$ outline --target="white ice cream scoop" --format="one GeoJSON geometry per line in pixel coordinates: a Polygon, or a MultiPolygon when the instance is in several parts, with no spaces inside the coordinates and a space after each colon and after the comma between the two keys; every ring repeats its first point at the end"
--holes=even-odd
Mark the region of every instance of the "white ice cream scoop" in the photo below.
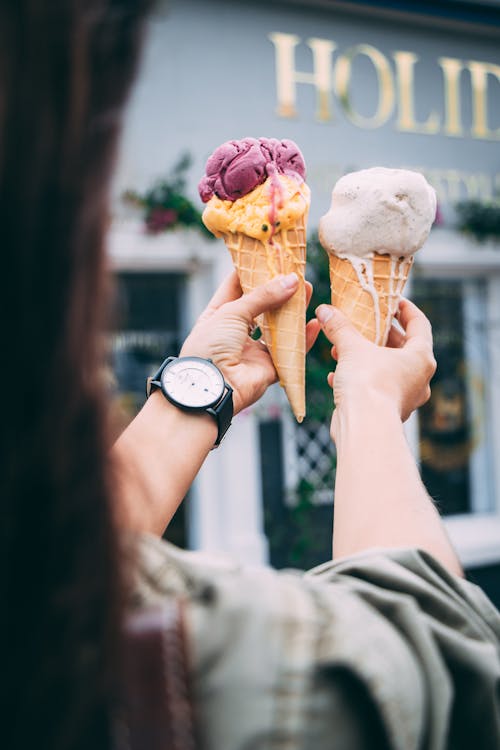
{"type": "Polygon", "coordinates": [[[329,256],[332,304],[342,310],[365,337],[380,345],[385,344],[416,252],[428,237],[436,212],[436,193],[421,174],[410,171],[378,167],[347,174],[338,181],[333,190],[330,210],[320,219],[319,234],[321,243],[329,256]]]}
{"type": "Polygon", "coordinates": [[[375,167],[347,174],[338,181],[333,189],[330,210],[320,219],[319,234],[321,243],[326,250],[342,257],[352,255],[360,257],[370,257],[373,253],[388,254],[394,257],[407,257],[414,254],[423,244],[427,238],[436,214],[436,193],[420,173],[406,170],[375,167]]]}

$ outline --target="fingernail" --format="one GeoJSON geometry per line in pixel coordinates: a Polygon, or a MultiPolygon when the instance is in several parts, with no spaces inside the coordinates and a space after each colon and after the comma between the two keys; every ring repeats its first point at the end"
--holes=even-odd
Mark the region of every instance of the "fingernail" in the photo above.
{"type": "Polygon", "coordinates": [[[286,289],[292,288],[297,285],[298,279],[298,275],[294,272],[290,273],[290,274],[283,276],[280,280],[281,285],[286,289]]]}
{"type": "Polygon", "coordinates": [[[316,316],[320,323],[324,324],[332,317],[333,313],[332,309],[329,307],[324,305],[320,305],[316,310],[316,316]]]}

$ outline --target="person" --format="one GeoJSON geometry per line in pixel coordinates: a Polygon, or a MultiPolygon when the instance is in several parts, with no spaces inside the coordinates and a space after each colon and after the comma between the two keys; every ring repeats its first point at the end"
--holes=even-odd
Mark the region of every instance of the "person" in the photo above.
{"type": "MultiPolygon", "coordinates": [[[[176,549],[159,538],[218,435],[212,417],[180,411],[156,390],[112,448],[107,437],[106,396],[101,376],[107,293],[104,244],[114,160],[126,101],[137,64],[144,22],[151,3],[143,0],[54,0],[48,4],[19,0],[0,5],[1,66],[0,177],[4,272],[1,321],[3,342],[1,456],[3,622],[2,737],[6,748],[122,748],[131,740],[119,705],[128,657],[123,625],[138,615],[181,602],[197,734],[200,745],[219,750],[254,747],[335,748],[492,748],[500,746],[500,722],[498,702],[500,616],[481,591],[463,579],[460,565],[421,481],[404,437],[403,420],[427,399],[434,365],[430,324],[410,301],[401,302],[399,318],[403,333],[393,330],[388,348],[378,348],[363,339],[337,310],[321,304],[306,333],[310,345],[321,328],[332,343],[337,366],[328,380],[336,403],[331,429],[338,451],[333,560],[304,575],[252,568],[176,549]],[[125,723],[125,732],[116,733],[118,715],[125,723]],[[13,368],[25,374],[14,384],[13,368]]],[[[212,359],[233,389],[235,413],[253,403],[277,377],[265,348],[248,336],[255,316],[284,302],[297,290],[297,278],[280,277],[244,296],[233,273],[222,285],[184,343],[180,355],[212,359]]],[[[165,677],[179,666],[167,659],[165,677]]]]}

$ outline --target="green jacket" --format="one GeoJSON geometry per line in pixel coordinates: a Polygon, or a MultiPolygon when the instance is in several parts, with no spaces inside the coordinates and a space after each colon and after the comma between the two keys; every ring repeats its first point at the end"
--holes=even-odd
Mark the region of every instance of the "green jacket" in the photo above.
{"type": "Polygon", "coordinates": [[[479,588],[446,572],[430,555],[411,549],[372,551],[323,565],[305,574],[279,572],[263,567],[246,567],[197,553],[185,552],[145,534],[139,539],[133,602],[136,608],[155,606],[174,596],[186,601],[188,645],[197,722],[204,749],[211,750],[370,750],[383,746],[398,750],[500,750],[500,615],[479,588]]]}

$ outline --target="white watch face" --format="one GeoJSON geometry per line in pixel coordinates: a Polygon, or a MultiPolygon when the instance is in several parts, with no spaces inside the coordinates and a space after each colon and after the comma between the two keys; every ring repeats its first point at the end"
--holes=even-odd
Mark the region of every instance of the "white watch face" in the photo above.
{"type": "Polygon", "coordinates": [[[177,402],[184,406],[196,408],[208,407],[218,402],[224,391],[224,382],[220,372],[206,360],[194,358],[182,358],[168,365],[162,373],[162,380],[165,391],[177,402]]]}

